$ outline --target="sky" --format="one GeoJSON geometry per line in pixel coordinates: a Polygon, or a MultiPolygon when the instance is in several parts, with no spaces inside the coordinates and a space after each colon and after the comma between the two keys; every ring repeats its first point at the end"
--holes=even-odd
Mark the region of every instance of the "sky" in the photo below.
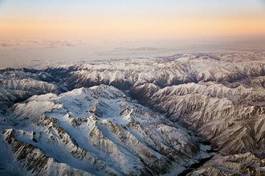
{"type": "Polygon", "coordinates": [[[222,51],[255,48],[264,48],[265,38],[265,0],[0,0],[0,68],[15,67],[48,65],[72,63],[82,63],[93,60],[135,58],[164,56],[184,52],[222,51]]]}
{"type": "Polygon", "coordinates": [[[265,35],[265,0],[49,0],[0,0],[0,40],[24,40],[28,39],[37,40],[60,40],[117,41],[146,40],[187,39],[237,37],[257,37],[265,35]]]}

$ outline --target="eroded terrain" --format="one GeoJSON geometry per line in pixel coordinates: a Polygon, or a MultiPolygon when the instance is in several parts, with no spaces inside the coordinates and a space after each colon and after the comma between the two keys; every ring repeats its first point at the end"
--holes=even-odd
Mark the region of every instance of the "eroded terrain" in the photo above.
{"type": "Polygon", "coordinates": [[[111,62],[97,62],[89,64],[52,67],[40,70],[28,69],[5,69],[0,71],[0,119],[1,137],[0,174],[43,175],[180,175],[265,175],[265,162],[264,158],[265,140],[265,51],[250,51],[243,52],[188,54],[182,54],[154,59],[118,60],[111,62]]]}

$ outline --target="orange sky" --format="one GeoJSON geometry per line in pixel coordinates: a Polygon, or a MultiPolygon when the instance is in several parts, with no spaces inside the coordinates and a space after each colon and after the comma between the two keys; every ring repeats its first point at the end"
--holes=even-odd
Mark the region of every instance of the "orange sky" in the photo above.
{"type": "Polygon", "coordinates": [[[55,20],[51,19],[47,20],[19,19],[1,19],[0,28],[1,38],[7,39],[26,38],[33,38],[52,39],[50,38],[62,39],[66,38],[71,39],[98,39],[96,38],[105,39],[118,39],[135,38],[152,39],[154,38],[159,39],[172,37],[173,38],[210,37],[234,36],[257,35],[265,35],[265,17],[254,18],[250,17],[239,17],[229,18],[225,17],[219,18],[197,18],[191,18],[183,19],[179,18],[171,19],[156,19],[144,18],[140,19],[130,18],[100,19],[66,20],[55,20]]]}
{"type": "MultiPolygon", "coordinates": [[[[190,8],[180,6],[178,11],[170,6],[170,4],[160,2],[157,6],[167,4],[163,9],[156,7],[149,8],[150,3],[145,0],[145,6],[141,10],[137,10],[137,7],[144,6],[140,1],[135,4],[130,4],[126,7],[116,5],[111,9],[100,12],[96,8],[95,12],[88,13],[82,8],[78,13],[79,6],[72,10],[73,4],[63,8],[66,11],[63,11],[60,4],[48,5],[43,1],[41,5],[37,4],[31,7],[22,3],[19,6],[14,3],[9,6],[3,3],[2,14],[0,5],[0,39],[14,40],[19,39],[43,39],[47,40],[56,39],[65,39],[69,40],[73,39],[98,40],[132,40],[161,39],[183,39],[227,37],[231,36],[236,37],[261,36],[265,36],[265,9],[258,9],[260,5],[252,9],[239,9],[233,4],[235,7],[229,9],[229,1],[225,0],[227,4],[217,4],[217,0],[212,0],[216,3],[209,6],[203,3],[200,8],[197,8],[198,4],[191,6],[196,1],[190,0],[190,4],[184,4],[190,8]],[[56,5],[59,7],[46,10],[48,7],[51,8],[56,5]],[[223,5],[222,10],[218,6],[223,5]]],[[[93,5],[98,8],[106,7],[102,4],[93,5]]],[[[175,3],[176,6],[180,4],[175,3]]]]}

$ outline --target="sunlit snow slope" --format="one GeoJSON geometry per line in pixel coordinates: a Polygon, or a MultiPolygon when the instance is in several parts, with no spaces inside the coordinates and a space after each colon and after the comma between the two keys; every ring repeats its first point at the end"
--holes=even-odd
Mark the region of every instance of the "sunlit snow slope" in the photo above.
{"type": "Polygon", "coordinates": [[[110,62],[98,62],[82,65],[60,66],[40,70],[28,69],[6,69],[0,71],[0,116],[1,140],[0,147],[4,149],[0,153],[0,174],[43,175],[176,175],[265,175],[265,162],[264,158],[265,142],[265,52],[260,51],[250,52],[242,52],[191,54],[180,54],[173,56],[154,59],[121,60],[110,62]]]}

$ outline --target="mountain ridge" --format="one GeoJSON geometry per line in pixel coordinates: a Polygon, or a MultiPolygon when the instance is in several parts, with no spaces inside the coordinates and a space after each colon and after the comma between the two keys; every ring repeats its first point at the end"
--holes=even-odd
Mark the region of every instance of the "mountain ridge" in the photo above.
{"type": "MultiPolygon", "coordinates": [[[[66,140],[68,144],[60,150],[70,153],[69,157],[76,161],[76,157],[86,158],[90,163],[91,169],[85,167],[80,169],[92,174],[113,175],[149,175],[159,175],[171,171],[175,161],[182,163],[179,168],[175,167],[175,175],[189,170],[188,175],[204,174],[209,175],[230,175],[234,174],[263,173],[264,139],[264,103],[265,61],[262,53],[252,52],[239,53],[183,54],[170,57],[147,60],[141,59],[132,61],[128,60],[113,62],[102,62],[95,64],[90,64],[54,67],[42,70],[16,69],[1,70],[0,87],[2,117],[1,128],[6,136],[16,143],[16,136],[20,136],[20,140],[25,140],[25,133],[27,143],[35,144],[38,149],[39,133],[32,133],[37,129],[44,134],[44,139],[48,139],[49,133],[58,137],[54,138],[62,143],[66,140]],[[94,124],[94,128],[89,130],[92,135],[81,139],[77,136],[84,136],[85,132],[76,130],[85,124],[91,124],[82,128],[93,128],[89,125],[94,124]],[[92,157],[99,157],[102,152],[109,155],[111,162],[104,162],[102,158],[98,160],[92,157]],[[125,168],[120,162],[122,161],[136,164],[125,168]],[[210,158],[191,170],[193,164],[205,159],[210,158]],[[94,173],[97,167],[101,168],[104,173],[94,173]],[[184,146],[180,146],[182,139],[188,143],[184,146]],[[211,147],[203,147],[205,143],[209,143],[211,147]],[[28,122],[32,125],[23,130],[28,122]],[[96,161],[102,164],[94,164],[90,161],[96,161]],[[90,143],[84,143],[87,139],[91,139],[90,143]],[[54,132],[49,132],[48,125],[54,132]],[[178,144],[174,142],[180,140],[178,144]],[[257,164],[252,165],[252,161],[257,164]]],[[[65,171],[70,173],[79,171],[70,168],[65,171]]],[[[71,162],[68,166],[74,166],[75,162],[71,162]]],[[[48,152],[48,145],[44,154],[48,152]]],[[[29,164],[24,165],[27,169],[29,164]]]]}

